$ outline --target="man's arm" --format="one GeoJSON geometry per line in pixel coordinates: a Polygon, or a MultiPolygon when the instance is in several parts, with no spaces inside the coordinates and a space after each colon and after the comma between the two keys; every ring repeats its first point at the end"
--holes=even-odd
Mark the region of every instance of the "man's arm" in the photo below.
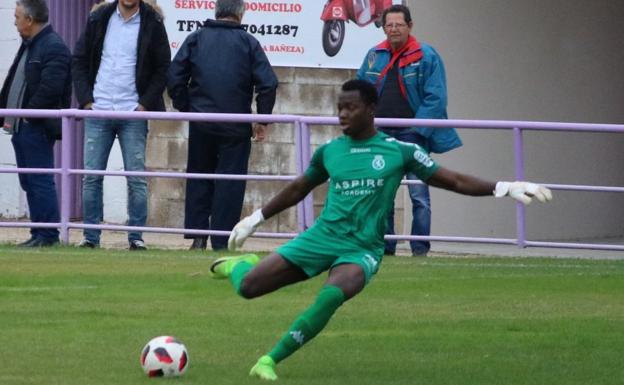
{"type": "Polygon", "coordinates": [[[291,182],[268,202],[261,210],[264,218],[267,219],[279,213],[303,200],[319,183],[313,183],[307,176],[302,175],[291,182]]]}
{"type": "Polygon", "coordinates": [[[81,35],[76,43],[72,59],[72,78],[74,86],[75,96],[80,108],[85,108],[86,105],[93,103],[93,88],[89,81],[89,65],[90,49],[89,45],[92,44],[92,26],[89,20],[83,34],[81,35]]]}
{"type": "MultiPolygon", "coordinates": [[[[256,98],[256,110],[258,114],[272,114],[273,109],[276,99],[276,92],[278,85],[278,80],[267,57],[259,43],[256,42],[254,52],[252,67],[252,74],[255,92],[257,93],[256,98]]],[[[253,123],[253,135],[252,140],[258,142],[262,141],[266,138],[268,123],[253,123]]]]}
{"type": "Polygon", "coordinates": [[[551,201],[552,195],[550,190],[543,186],[529,182],[518,181],[514,182],[493,182],[482,180],[476,177],[441,167],[427,180],[427,184],[466,195],[477,196],[482,196],[493,195],[497,197],[509,196],[514,199],[526,205],[531,203],[533,196],[541,202],[551,201]]]}
{"type": "Polygon", "coordinates": [[[191,64],[190,60],[191,50],[190,46],[196,47],[196,42],[195,35],[191,33],[185,40],[172,61],[167,72],[167,91],[172,101],[173,107],[182,112],[190,112],[190,104],[188,92],[188,85],[191,75],[191,64]]]}
{"type": "Polygon", "coordinates": [[[278,80],[267,57],[259,43],[255,44],[254,54],[252,66],[254,87],[257,94],[256,99],[256,110],[258,114],[271,114],[276,100],[276,92],[278,85],[278,80]]]}
{"type": "Polygon", "coordinates": [[[314,182],[305,175],[302,175],[290,183],[274,197],[261,209],[257,210],[249,216],[241,220],[233,229],[228,241],[228,248],[231,250],[241,247],[248,237],[253,234],[258,226],[267,219],[277,214],[294,205],[305,198],[305,196],[313,190],[321,182],[314,182]]]}
{"type": "Polygon", "coordinates": [[[427,181],[426,183],[432,186],[456,192],[461,194],[475,196],[481,196],[492,195],[496,185],[495,183],[488,181],[482,180],[473,176],[459,173],[455,171],[442,167],[440,167],[427,181]]]}
{"type": "Polygon", "coordinates": [[[356,79],[365,80],[369,81],[366,77],[366,72],[370,67],[368,63],[368,58],[370,54],[370,50],[366,55],[360,67],[356,73],[356,79]]]}
{"type": "Polygon", "coordinates": [[[167,83],[167,72],[171,59],[171,51],[169,47],[169,40],[163,23],[159,22],[152,37],[153,41],[145,43],[150,45],[149,55],[150,59],[154,61],[153,67],[153,71],[150,76],[149,84],[145,91],[138,101],[141,106],[153,106],[157,104],[154,102],[161,98],[167,83]]]}
{"type": "MultiPolygon", "coordinates": [[[[423,97],[420,105],[415,113],[415,119],[445,119],[447,116],[447,88],[445,71],[442,59],[436,54],[432,57],[429,67],[424,75],[423,93],[423,97]]],[[[427,138],[433,134],[433,128],[429,127],[421,127],[419,133],[427,138]]]]}
{"type": "Polygon", "coordinates": [[[35,93],[31,96],[29,101],[25,108],[30,109],[49,109],[58,108],[58,101],[62,99],[67,84],[70,80],[70,76],[71,56],[69,50],[63,44],[59,43],[47,48],[49,52],[42,60],[39,84],[35,93]]]}

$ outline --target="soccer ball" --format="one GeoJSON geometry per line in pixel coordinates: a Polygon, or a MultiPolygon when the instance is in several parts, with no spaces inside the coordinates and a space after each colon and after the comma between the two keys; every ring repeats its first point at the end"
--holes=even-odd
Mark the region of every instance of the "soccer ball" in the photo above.
{"type": "Polygon", "coordinates": [[[161,377],[180,376],[184,374],[188,368],[189,360],[188,354],[185,345],[175,338],[170,336],[159,336],[149,341],[143,349],[140,358],[140,363],[145,373],[150,377],[161,377]]]}

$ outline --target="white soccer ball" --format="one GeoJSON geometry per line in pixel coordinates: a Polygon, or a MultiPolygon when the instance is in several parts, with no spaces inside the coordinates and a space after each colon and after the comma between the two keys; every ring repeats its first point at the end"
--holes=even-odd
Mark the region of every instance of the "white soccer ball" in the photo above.
{"type": "Polygon", "coordinates": [[[189,362],[189,357],[185,345],[174,337],[168,336],[159,336],[149,341],[143,349],[140,358],[140,363],[145,373],[150,377],[163,377],[180,376],[184,374],[188,368],[189,362]]]}

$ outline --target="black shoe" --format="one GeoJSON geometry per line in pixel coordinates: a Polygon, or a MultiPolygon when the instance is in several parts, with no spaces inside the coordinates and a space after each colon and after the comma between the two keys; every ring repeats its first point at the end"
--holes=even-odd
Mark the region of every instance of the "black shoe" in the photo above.
{"type": "Polygon", "coordinates": [[[56,238],[35,238],[33,241],[28,244],[23,246],[24,247],[50,247],[59,244],[59,240],[56,238]]]}
{"type": "Polygon", "coordinates": [[[143,240],[133,240],[129,242],[129,250],[135,251],[142,250],[147,250],[147,248],[143,240]]]}
{"type": "Polygon", "coordinates": [[[30,247],[31,244],[37,240],[37,238],[35,237],[31,237],[31,238],[25,241],[18,244],[17,243],[17,247],[30,247]]]}
{"type": "Polygon", "coordinates": [[[385,249],[384,251],[384,255],[390,256],[394,256],[396,253],[396,251],[392,250],[385,249]]]}
{"type": "Polygon", "coordinates": [[[204,250],[207,248],[207,237],[197,237],[195,238],[194,238],[193,242],[189,250],[193,250],[197,249],[204,250]]]}

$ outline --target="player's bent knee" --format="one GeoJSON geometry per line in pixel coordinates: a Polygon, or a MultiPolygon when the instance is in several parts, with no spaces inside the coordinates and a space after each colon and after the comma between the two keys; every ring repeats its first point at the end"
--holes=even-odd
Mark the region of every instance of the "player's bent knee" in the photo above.
{"type": "Polygon", "coordinates": [[[256,284],[253,279],[248,278],[250,277],[245,277],[241,283],[238,293],[240,296],[246,299],[252,299],[257,297],[261,295],[259,285],[256,284]]]}

